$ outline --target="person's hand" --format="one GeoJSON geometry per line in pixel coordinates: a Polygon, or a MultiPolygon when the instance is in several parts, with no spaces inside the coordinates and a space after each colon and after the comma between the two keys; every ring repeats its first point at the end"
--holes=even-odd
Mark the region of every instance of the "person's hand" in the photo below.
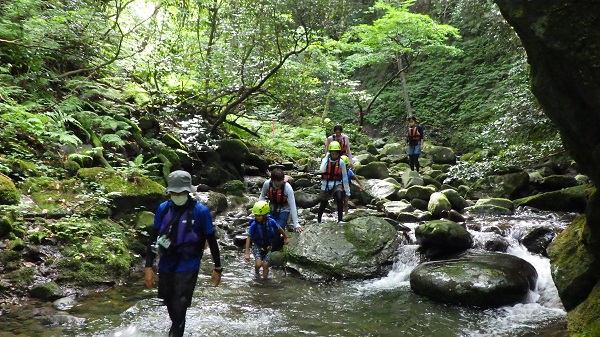
{"type": "Polygon", "coordinates": [[[222,271],[219,271],[213,270],[211,278],[212,283],[214,286],[218,286],[220,284],[221,280],[222,271]]]}
{"type": "Polygon", "coordinates": [[[146,267],[144,270],[144,274],[145,274],[144,278],[144,282],[146,286],[147,289],[152,289],[155,282],[155,275],[154,270],[150,267],[146,267]]]}
{"type": "Polygon", "coordinates": [[[289,243],[289,237],[285,237],[284,240],[284,245],[289,243]]]}
{"type": "Polygon", "coordinates": [[[303,227],[299,227],[295,228],[296,232],[299,233],[303,232],[303,227]]]}
{"type": "Polygon", "coordinates": [[[245,253],[245,259],[246,261],[250,261],[250,253],[245,253]]]}

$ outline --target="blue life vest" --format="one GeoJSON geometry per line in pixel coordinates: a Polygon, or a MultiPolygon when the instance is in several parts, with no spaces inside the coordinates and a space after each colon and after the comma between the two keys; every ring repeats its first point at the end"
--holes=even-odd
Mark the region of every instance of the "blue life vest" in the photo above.
{"type": "Polygon", "coordinates": [[[166,235],[171,243],[168,249],[162,247],[162,254],[175,254],[184,257],[199,256],[202,252],[202,247],[198,243],[202,240],[193,228],[194,223],[193,216],[193,211],[198,201],[192,200],[188,200],[188,202],[183,210],[176,210],[172,202],[169,203],[165,209],[158,235],[159,237],[166,235]]]}
{"type": "Polygon", "coordinates": [[[250,222],[250,227],[256,225],[257,232],[251,237],[252,241],[258,246],[263,247],[271,246],[275,237],[275,230],[277,226],[276,222],[267,215],[267,219],[264,224],[258,223],[254,218],[250,222]]]}

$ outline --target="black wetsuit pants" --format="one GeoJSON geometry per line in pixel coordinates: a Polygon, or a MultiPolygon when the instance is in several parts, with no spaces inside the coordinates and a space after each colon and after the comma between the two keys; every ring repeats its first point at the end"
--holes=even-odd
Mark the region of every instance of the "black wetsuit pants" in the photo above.
{"type": "Polygon", "coordinates": [[[179,272],[173,273],[169,272],[159,271],[158,292],[158,297],[163,299],[168,311],[172,323],[168,337],[182,337],[184,334],[187,308],[190,306],[199,271],[197,270],[192,272],[179,272]]]}
{"type": "MultiPolygon", "coordinates": [[[[342,221],[343,215],[344,190],[340,189],[336,189],[333,193],[333,197],[336,202],[337,205],[338,221],[342,221]]],[[[322,219],[322,215],[324,212],[327,206],[329,199],[330,198],[324,198],[322,192],[321,199],[321,200],[318,212],[318,217],[317,221],[320,223],[322,219]]]]}

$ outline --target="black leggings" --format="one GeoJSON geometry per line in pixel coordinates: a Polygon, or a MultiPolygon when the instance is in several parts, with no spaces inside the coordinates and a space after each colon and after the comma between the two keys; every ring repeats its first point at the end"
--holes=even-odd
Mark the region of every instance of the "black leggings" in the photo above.
{"type": "Polygon", "coordinates": [[[415,167],[417,172],[420,170],[419,158],[420,154],[412,154],[408,156],[409,158],[409,163],[411,170],[415,171],[415,167]]]}
{"type": "Polygon", "coordinates": [[[158,293],[158,297],[163,299],[168,311],[172,323],[168,337],[182,337],[184,333],[187,308],[190,306],[199,271],[191,272],[178,272],[174,273],[159,271],[158,293]]]}
{"type": "MultiPolygon", "coordinates": [[[[334,192],[333,193],[333,197],[336,202],[337,205],[338,221],[342,221],[343,213],[343,211],[344,191],[339,189],[334,192]]],[[[317,221],[320,223],[322,219],[322,216],[327,206],[329,199],[330,198],[321,198],[321,200],[318,212],[318,217],[317,221]]]]}

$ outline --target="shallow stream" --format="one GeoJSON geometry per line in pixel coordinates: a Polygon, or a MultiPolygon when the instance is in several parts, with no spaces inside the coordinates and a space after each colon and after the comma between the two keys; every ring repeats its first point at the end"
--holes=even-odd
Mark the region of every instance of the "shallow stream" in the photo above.
{"type": "MultiPolygon", "coordinates": [[[[517,238],[529,228],[540,226],[562,229],[572,220],[572,215],[525,212],[509,217],[474,217],[467,222],[481,225],[482,231],[471,231],[480,246],[493,233],[492,229],[509,231],[505,237],[512,243],[508,253],[524,258],[535,266],[539,275],[537,289],[529,294],[528,303],[494,309],[465,307],[436,303],[411,291],[409,284],[409,273],[419,262],[415,245],[401,246],[391,272],[382,278],[363,281],[327,281],[304,279],[285,269],[273,269],[269,279],[265,280],[255,277],[251,263],[244,260],[242,251],[223,251],[225,269],[221,286],[215,288],[209,285],[209,272],[211,263],[204,263],[192,306],[188,311],[185,336],[402,336],[437,336],[442,337],[465,336],[525,337],[534,336],[568,336],[565,329],[566,314],[560,303],[551,277],[549,259],[528,253],[524,247],[518,244],[517,238]]],[[[5,321],[0,336],[96,336],[125,337],[166,336],[170,323],[165,307],[155,298],[156,292],[143,289],[141,281],[117,287],[113,290],[81,298],[79,303],[65,312],[64,322],[50,324],[41,319],[9,324],[5,321]]],[[[413,228],[418,224],[406,224],[413,228]]]]}

